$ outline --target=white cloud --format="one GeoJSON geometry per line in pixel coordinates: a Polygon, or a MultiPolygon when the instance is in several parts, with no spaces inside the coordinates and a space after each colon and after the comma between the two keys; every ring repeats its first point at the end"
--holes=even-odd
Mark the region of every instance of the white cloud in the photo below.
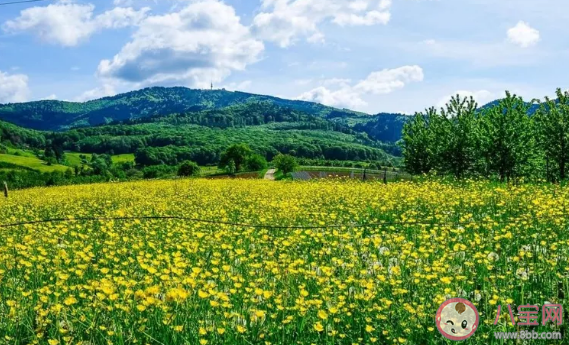
{"type": "Polygon", "coordinates": [[[337,86],[335,85],[342,86],[347,86],[351,83],[351,79],[341,78],[333,78],[329,79],[326,79],[322,81],[322,84],[325,86],[337,86]]]}
{"type": "Polygon", "coordinates": [[[235,70],[243,70],[250,64],[257,62],[264,49],[263,43],[251,37],[249,29],[241,24],[239,18],[232,7],[215,0],[207,0],[190,3],[178,12],[173,12],[165,15],[149,16],[141,22],[131,41],[124,46],[111,60],[101,60],[97,71],[100,77],[133,83],[137,86],[171,83],[197,87],[208,88],[211,82],[218,84],[235,70]]]}
{"type": "Polygon", "coordinates": [[[145,8],[139,10],[118,7],[96,16],[92,15],[96,6],[89,4],[78,4],[71,1],[60,1],[44,7],[34,7],[23,10],[16,19],[7,21],[3,26],[4,30],[11,33],[29,32],[36,35],[45,42],[67,46],[75,46],[86,40],[95,33],[104,29],[115,29],[135,25],[143,19],[149,9],[145,8]]]}
{"type": "Polygon", "coordinates": [[[109,84],[105,84],[100,87],[95,88],[87,91],[83,93],[79,96],[74,99],[74,101],[81,102],[112,96],[116,95],[115,87],[109,84]]]}
{"type": "Polygon", "coordinates": [[[508,30],[507,34],[509,41],[523,48],[526,48],[534,45],[538,43],[540,39],[540,32],[530,26],[526,22],[520,21],[517,25],[512,28],[508,30]]]}
{"type": "Polygon", "coordinates": [[[372,73],[365,79],[358,82],[354,85],[350,85],[350,79],[333,79],[325,80],[321,83],[328,86],[338,85],[340,88],[334,91],[329,89],[325,86],[321,86],[300,95],[297,99],[316,102],[335,107],[344,107],[357,110],[361,109],[367,105],[367,102],[362,98],[366,95],[375,94],[387,94],[402,88],[407,84],[413,82],[421,82],[424,78],[424,74],[421,67],[415,65],[413,66],[405,66],[393,69],[386,69],[372,73]]]}
{"type": "Polygon", "coordinates": [[[28,86],[28,79],[27,75],[19,74],[10,74],[0,71],[0,103],[10,103],[23,102],[27,101],[30,92],[28,86]]]}
{"type": "Polygon", "coordinates": [[[315,102],[334,107],[343,107],[353,109],[357,109],[366,106],[367,102],[362,99],[360,95],[351,88],[347,87],[335,91],[334,92],[323,86],[321,86],[304,93],[297,97],[297,99],[306,101],[315,102]]]}
{"type": "Polygon", "coordinates": [[[49,95],[45,97],[41,98],[41,100],[55,100],[57,99],[57,95],[56,94],[52,94],[50,95],[49,95]]]}
{"type": "Polygon", "coordinates": [[[469,90],[460,90],[448,95],[442,97],[437,104],[437,107],[443,107],[450,101],[452,97],[458,95],[463,98],[465,97],[470,98],[468,97],[473,97],[476,102],[481,106],[482,106],[496,99],[496,95],[491,92],[487,90],[467,91],[469,90]]]}
{"type": "Polygon", "coordinates": [[[377,94],[385,94],[390,93],[397,89],[403,88],[408,82],[419,82],[424,80],[424,74],[422,68],[416,65],[412,66],[405,66],[394,69],[385,69],[381,71],[371,73],[366,79],[359,82],[355,87],[356,90],[366,93],[377,94]]]}
{"type": "Polygon", "coordinates": [[[262,12],[255,16],[252,26],[253,32],[262,39],[277,43],[282,47],[286,47],[292,44],[300,37],[304,37],[310,42],[324,42],[324,35],[319,31],[318,26],[323,23],[329,21],[341,26],[356,25],[368,25],[387,24],[390,19],[390,12],[391,0],[262,0],[262,12]]]}

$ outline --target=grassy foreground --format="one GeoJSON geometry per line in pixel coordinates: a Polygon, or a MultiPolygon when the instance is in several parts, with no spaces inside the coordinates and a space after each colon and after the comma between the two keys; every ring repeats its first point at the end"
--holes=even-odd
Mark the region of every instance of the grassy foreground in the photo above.
{"type": "MultiPolygon", "coordinates": [[[[471,299],[480,313],[480,327],[468,344],[502,343],[493,339],[492,331],[516,330],[505,317],[493,326],[498,304],[511,304],[514,309],[523,304],[567,303],[569,239],[567,212],[569,189],[552,186],[499,187],[481,182],[458,186],[434,182],[381,184],[353,181],[277,182],[257,180],[177,180],[76,186],[21,190],[0,201],[0,224],[56,218],[111,217],[168,215],[238,223],[243,225],[217,224],[185,220],[86,220],[0,228],[0,332],[9,344],[304,344],[448,344],[436,330],[434,317],[440,303],[453,296],[471,299]],[[303,226],[315,228],[273,228],[269,226],[303,226]],[[385,222],[393,224],[362,226],[385,222]]],[[[521,327],[526,330],[552,330],[549,326],[521,327]]]]}

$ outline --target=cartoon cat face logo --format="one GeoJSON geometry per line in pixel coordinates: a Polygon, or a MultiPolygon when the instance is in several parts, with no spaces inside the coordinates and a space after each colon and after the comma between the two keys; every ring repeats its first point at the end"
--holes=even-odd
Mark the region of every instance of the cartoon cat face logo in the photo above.
{"type": "Polygon", "coordinates": [[[475,306],[467,300],[459,298],[454,298],[444,302],[439,308],[436,315],[436,322],[439,332],[448,339],[457,341],[466,339],[473,335],[478,327],[479,321],[479,315],[475,306]]]}

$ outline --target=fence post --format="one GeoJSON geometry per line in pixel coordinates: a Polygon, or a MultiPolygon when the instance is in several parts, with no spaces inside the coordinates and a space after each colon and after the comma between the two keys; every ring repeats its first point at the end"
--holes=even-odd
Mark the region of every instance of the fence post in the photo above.
{"type": "Polygon", "coordinates": [[[5,198],[8,198],[8,187],[7,182],[4,181],[3,184],[4,190],[4,194],[5,198]]]}
{"type": "Polygon", "coordinates": [[[383,180],[384,184],[387,184],[387,167],[384,168],[384,173],[383,180]]]}
{"type": "Polygon", "coordinates": [[[364,168],[364,170],[362,178],[364,181],[367,179],[367,173],[366,175],[367,171],[367,168],[364,168]]]}

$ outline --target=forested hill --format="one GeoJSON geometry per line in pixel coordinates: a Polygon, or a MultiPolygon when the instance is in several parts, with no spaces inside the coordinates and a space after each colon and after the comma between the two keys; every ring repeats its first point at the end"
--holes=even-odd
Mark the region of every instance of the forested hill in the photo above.
{"type": "Polygon", "coordinates": [[[74,127],[98,125],[115,121],[129,120],[159,115],[168,115],[176,113],[194,112],[210,109],[217,109],[237,105],[265,102],[299,111],[324,118],[328,117],[367,116],[365,114],[329,107],[316,103],[302,101],[281,99],[276,97],[221,90],[200,90],[177,87],[168,88],[160,87],[153,87],[82,103],[48,100],[24,103],[0,105],[0,119],[28,128],[57,131],[74,127]]]}

